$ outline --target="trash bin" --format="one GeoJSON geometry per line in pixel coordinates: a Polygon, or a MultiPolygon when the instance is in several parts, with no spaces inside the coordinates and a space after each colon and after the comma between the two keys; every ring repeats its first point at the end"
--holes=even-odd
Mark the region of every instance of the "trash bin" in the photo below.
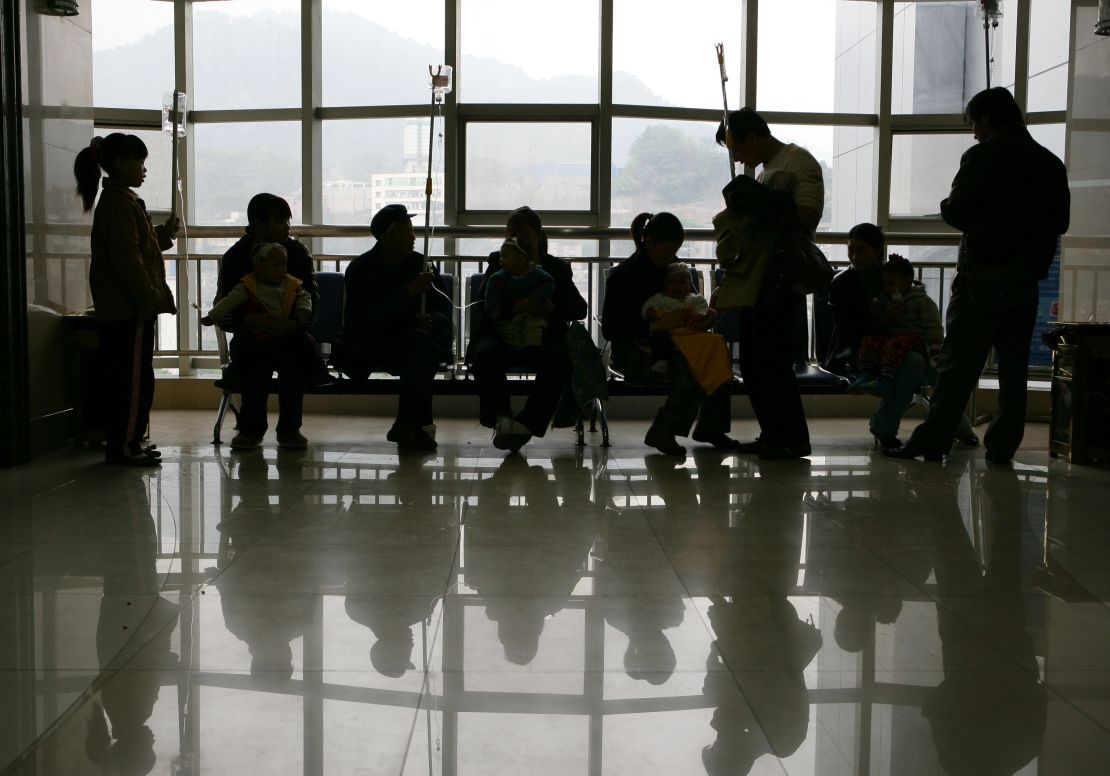
{"type": "Polygon", "coordinates": [[[1052,403],[1049,452],[1053,458],[1063,454],[1071,463],[1084,464],[1110,461],[1110,323],[1065,323],[1050,324],[1053,329],[1042,337],[1053,350],[1052,403]]]}

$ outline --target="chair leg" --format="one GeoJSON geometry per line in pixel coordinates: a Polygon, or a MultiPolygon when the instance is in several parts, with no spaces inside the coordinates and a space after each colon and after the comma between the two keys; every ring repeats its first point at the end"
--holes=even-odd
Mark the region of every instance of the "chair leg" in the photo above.
{"type": "Polygon", "coordinates": [[[597,402],[597,406],[601,424],[603,440],[602,441],[602,446],[607,448],[610,447],[610,439],[606,413],[604,404],[602,400],[598,398],[597,402]]]}
{"type": "Polygon", "coordinates": [[[231,403],[231,393],[225,390],[222,394],[215,424],[212,444],[217,445],[221,445],[221,433],[223,422],[228,408],[231,403]]]}

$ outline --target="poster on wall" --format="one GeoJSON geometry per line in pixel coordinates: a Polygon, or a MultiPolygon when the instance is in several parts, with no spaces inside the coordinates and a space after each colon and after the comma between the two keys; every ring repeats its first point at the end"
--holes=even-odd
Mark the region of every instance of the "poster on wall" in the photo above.
{"type": "Polygon", "coordinates": [[[1049,332],[1049,323],[1059,321],[1060,274],[1061,248],[1062,240],[1058,239],[1055,256],[1049,270],[1048,277],[1040,282],[1038,308],[1030,350],[1029,363],[1031,369],[1043,369],[1050,370],[1052,365],[1052,350],[1043,342],[1042,334],[1049,332]]]}

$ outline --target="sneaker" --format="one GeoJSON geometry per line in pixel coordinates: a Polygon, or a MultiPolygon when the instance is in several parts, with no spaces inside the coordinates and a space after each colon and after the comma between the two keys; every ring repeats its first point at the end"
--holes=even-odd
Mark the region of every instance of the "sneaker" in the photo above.
{"type": "Polygon", "coordinates": [[[503,415],[498,420],[492,435],[492,444],[498,449],[516,452],[528,442],[533,437],[529,428],[516,420],[503,415]]]}
{"type": "Polygon", "coordinates": [[[230,445],[232,450],[243,451],[257,449],[261,444],[261,438],[241,432],[238,432],[232,440],[230,445]]]}
{"type": "Polygon", "coordinates": [[[749,442],[736,442],[736,446],[732,448],[735,452],[746,454],[757,454],[763,449],[764,444],[760,438],[757,438],[749,442]]]}
{"type": "Polygon", "coordinates": [[[654,362],[650,368],[651,371],[656,374],[665,375],[669,372],[669,368],[670,364],[667,360],[661,359],[654,362]]]}
{"type": "Polygon", "coordinates": [[[673,434],[669,434],[651,427],[645,436],[644,441],[645,444],[656,449],[663,454],[681,457],[685,457],[686,453],[686,449],[682,446],[678,444],[673,434]]]}
{"type": "Polygon", "coordinates": [[[277,439],[279,447],[290,449],[302,449],[306,447],[308,442],[307,438],[299,432],[291,432],[293,433],[278,434],[277,439]]]}

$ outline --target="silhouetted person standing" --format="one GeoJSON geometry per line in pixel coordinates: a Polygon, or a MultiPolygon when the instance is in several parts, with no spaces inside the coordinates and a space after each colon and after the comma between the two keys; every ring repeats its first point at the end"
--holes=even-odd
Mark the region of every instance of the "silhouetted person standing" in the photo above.
{"type": "Polygon", "coordinates": [[[1047,276],[1059,238],[1069,226],[1070,195],[1065,167],[1057,157],[1034,141],[1025,127],[1020,109],[1007,89],[998,87],[979,92],[969,101],[964,114],[978,144],[964,153],[949,195],[940,205],[943,221],[963,232],[947,318],[947,331],[939,361],[937,390],[925,421],[915,429],[907,445],[883,453],[896,458],[939,460],[949,452],[959,420],[993,346],[997,355],[999,380],[998,409],[984,437],[987,461],[1008,464],[1023,439],[1027,398],[1028,356],[1038,304],[1038,282],[1047,276]]]}

